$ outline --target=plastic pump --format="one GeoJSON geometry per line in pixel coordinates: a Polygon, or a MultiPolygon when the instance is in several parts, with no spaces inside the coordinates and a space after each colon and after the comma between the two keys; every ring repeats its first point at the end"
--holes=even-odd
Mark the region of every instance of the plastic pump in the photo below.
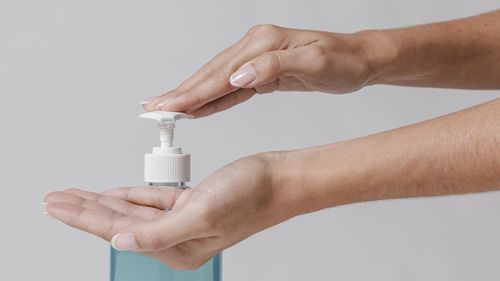
{"type": "Polygon", "coordinates": [[[156,120],[158,122],[158,126],[160,133],[160,147],[154,147],[152,153],[145,154],[144,177],[145,182],[155,185],[163,184],[184,183],[190,180],[190,155],[183,153],[181,148],[173,146],[175,123],[177,120],[185,118],[193,118],[190,115],[177,112],[154,111],[141,114],[139,117],[156,120]]]}

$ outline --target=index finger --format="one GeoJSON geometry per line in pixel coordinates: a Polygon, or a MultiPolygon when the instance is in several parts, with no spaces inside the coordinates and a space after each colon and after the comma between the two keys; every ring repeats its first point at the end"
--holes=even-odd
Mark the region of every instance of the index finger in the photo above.
{"type": "Polygon", "coordinates": [[[219,98],[236,90],[238,88],[231,85],[229,80],[232,73],[245,63],[261,54],[276,48],[276,41],[280,39],[284,29],[274,26],[270,28],[267,24],[265,27],[259,26],[252,28],[238,43],[227,49],[218,55],[177,88],[169,93],[165,94],[151,102],[144,105],[146,111],[162,110],[169,111],[191,112],[201,107],[206,104],[219,98]]]}

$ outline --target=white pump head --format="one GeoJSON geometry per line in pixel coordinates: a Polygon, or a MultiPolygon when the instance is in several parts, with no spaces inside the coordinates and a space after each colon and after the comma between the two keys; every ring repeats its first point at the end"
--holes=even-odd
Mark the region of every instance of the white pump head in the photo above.
{"type": "Polygon", "coordinates": [[[153,152],[145,155],[145,181],[149,183],[183,183],[189,181],[190,177],[190,154],[183,154],[180,147],[173,147],[173,142],[175,123],[178,120],[184,118],[193,118],[190,115],[176,112],[154,111],[141,114],[139,117],[151,119],[158,121],[158,127],[160,131],[160,139],[161,147],[153,147],[153,152]]]}

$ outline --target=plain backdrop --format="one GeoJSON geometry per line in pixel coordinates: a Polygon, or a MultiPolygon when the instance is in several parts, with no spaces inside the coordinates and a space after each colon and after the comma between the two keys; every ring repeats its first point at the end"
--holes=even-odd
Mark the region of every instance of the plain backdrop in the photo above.
{"type": "MultiPolygon", "coordinates": [[[[398,27],[473,15],[500,7],[497,1],[417,0],[281,1],[173,1],[89,0],[83,1],[57,0],[0,0],[0,154],[0,167],[2,199],[0,206],[0,281],[52,280],[108,280],[108,244],[104,241],[68,227],[43,215],[40,201],[47,192],[76,186],[98,192],[109,187],[142,184],[143,154],[157,144],[157,131],[152,123],[136,118],[142,111],[139,101],[173,88],[220,51],[236,41],[254,24],[267,23],[299,28],[349,32],[365,29],[398,27]]],[[[433,281],[500,280],[500,193],[490,193],[455,197],[384,201],[339,207],[295,218],[258,234],[225,251],[223,277],[226,281],[325,280],[422,280],[433,281]]],[[[352,94],[341,96],[313,93],[280,93],[258,96],[242,105],[211,117],[178,123],[176,142],[192,155],[193,186],[212,171],[235,159],[262,151],[295,149],[340,141],[406,125],[455,111],[499,97],[499,91],[474,91],[373,86],[352,94]]]]}

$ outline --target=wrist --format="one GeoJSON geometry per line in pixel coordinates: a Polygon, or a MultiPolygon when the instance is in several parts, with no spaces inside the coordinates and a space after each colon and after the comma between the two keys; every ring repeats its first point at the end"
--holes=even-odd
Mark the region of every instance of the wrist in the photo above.
{"type": "Polygon", "coordinates": [[[303,186],[302,182],[303,176],[302,171],[298,165],[297,158],[293,151],[275,151],[257,154],[255,156],[265,163],[267,173],[266,176],[266,182],[269,192],[269,208],[275,215],[279,214],[280,220],[284,220],[306,213],[304,205],[304,198],[307,197],[306,190],[303,186]]]}
{"type": "Polygon", "coordinates": [[[395,40],[394,40],[389,32],[381,30],[365,30],[352,34],[360,39],[361,53],[369,71],[370,69],[370,74],[365,85],[384,84],[385,80],[390,80],[389,76],[391,75],[392,71],[398,64],[401,51],[399,46],[395,40]]]}
{"type": "Polygon", "coordinates": [[[355,189],[351,188],[356,184],[352,172],[354,168],[344,157],[348,158],[351,156],[342,154],[342,144],[333,144],[330,145],[291,151],[270,152],[266,153],[268,159],[271,159],[269,181],[273,191],[273,204],[287,219],[293,217],[327,208],[350,203],[353,198],[349,197],[355,189]],[[332,157],[332,154],[338,154],[337,157],[332,157]]]}
{"type": "Polygon", "coordinates": [[[373,184],[374,172],[378,165],[373,165],[374,161],[366,161],[373,149],[369,143],[362,138],[354,140],[293,151],[277,152],[272,152],[273,163],[272,168],[273,187],[274,193],[278,194],[276,202],[281,210],[286,209],[288,218],[332,207],[364,201],[370,201],[380,195],[373,184]]]}

